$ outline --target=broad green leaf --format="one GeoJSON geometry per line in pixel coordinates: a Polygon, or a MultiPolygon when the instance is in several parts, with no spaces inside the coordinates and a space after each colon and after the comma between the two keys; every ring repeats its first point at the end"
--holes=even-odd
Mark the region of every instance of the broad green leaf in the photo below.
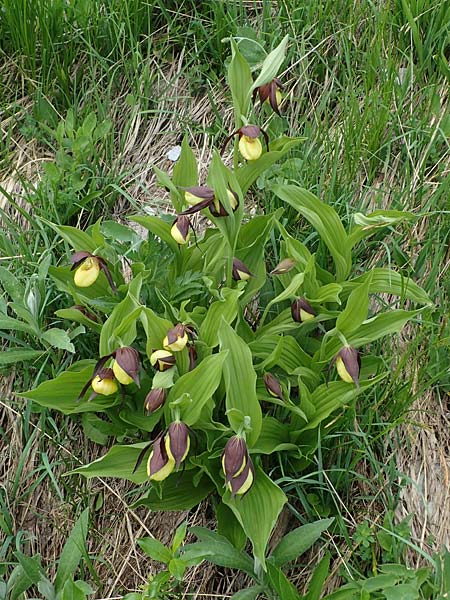
{"type": "Polygon", "coordinates": [[[278,596],[277,597],[283,600],[302,600],[302,597],[292,583],[288,579],[281,569],[275,566],[268,561],[267,564],[267,577],[270,583],[270,587],[276,591],[278,596]]]}
{"type": "Polygon", "coordinates": [[[316,522],[301,526],[286,534],[272,552],[270,556],[270,562],[277,567],[281,567],[294,560],[303,554],[312,547],[315,542],[319,539],[321,535],[332,523],[334,519],[330,518],[317,521],[316,522]]]}
{"type": "Polygon", "coordinates": [[[153,430],[161,419],[163,415],[163,409],[159,410],[149,415],[141,413],[131,408],[126,408],[120,411],[119,415],[122,420],[126,423],[133,425],[138,428],[149,433],[153,431],[153,430]]]}
{"type": "MultiPolygon", "coordinates": [[[[26,571],[19,563],[12,571],[8,579],[7,586],[10,595],[9,596],[10,600],[17,600],[27,590],[34,584],[32,580],[28,576],[26,571]]],[[[7,596],[6,594],[1,600],[6,600],[7,596]]]]}
{"type": "Polygon", "coordinates": [[[75,352],[75,348],[73,344],[70,340],[68,333],[64,330],[57,328],[51,328],[42,333],[41,338],[53,347],[67,351],[73,353],[75,352]]]}
{"type": "Polygon", "coordinates": [[[344,293],[348,293],[358,285],[366,280],[371,276],[371,282],[369,288],[369,293],[382,293],[391,294],[426,305],[433,305],[433,304],[426,292],[421,288],[411,279],[399,273],[387,268],[374,268],[371,271],[349,281],[343,282],[342,286],[344,293]]]}
{"type": "Polygon", "coordinates": [[[86,508],[81,514],[77,520],[64,546],[60,556],[54,584],[57,592],[61,590],[65,583],[75,572],[83,555],[87,553],[86,544],[86,540],[88,532],[89,508],[86,508]]]}
{"type": "Polygon", "coordinates": [[[98,249],[98,246],[91,236],[77,228],[65,225],[57,225],[43,219],[42,220],[53,229],[72,247],[75,252],[84,251],[93,252],[98,249]]]}
{"type": "Polygon", "coordinates": [[[248,492],[241,498],[237,497],[233,498],[227,489],[222,499],[224,503],[228,505],[235,515],[247,536],[252,543],[255,562],[265,568],[265,554],[268,541],[275,526],[279,515],[287,499],[283,492],[264,472],[261,468],[256,467],[254,481],[248,492]]]}
{"type": "Polygon", "coordinates": [[[124,300],[116,306],[107,320],[104,324],[100,335],[99,350],[100,357],[106,356],[121,346],[130,346],[136,337],[136,322],[141,313],[141,306],[139,300],[139,296],[142,283],[142,279],[140,275],[130,283],[127,295],[124,300]]]}
{"type": "Polygon", "coordinates": [[[2,315],[0,318],[0,330],[5,330],[22,331],[32,335],[34,335],[38,332],[29,324],[14,318],[2,315]]]}
{"type": "Polygon", "coordinates": [[[318,288],[316,292],[310,295],[305,296],[308,301],[314,303],[324,303],[331,302],[341,304],[341,301],[339,296],[343,289],[344,283],[342,285],[334,283],[330,283],[318,288]]]}
{"type": "Polygon", "coordinates": [[[253,89],[256,89],[261,86],[272,81],[276,77],[285,57],[286,50],[289,39],[289,35],[286,35],[277,47],[267,55],[264,61],[259,75],[253,85],[253,89]]]}
{"type": "Polygon", "coordinates": [[[254,452],[260,454],[271,454],[275,452],[286,450],[296,450],[298,445],[290,443],[289,430],[286,423],[282,423],[273,417],[269,416],[265,416],[262,421],[262,426],[260,435],[253,449],[254,452]]]}
{"type": "Polygon", "coordinates": [[[171,474],[162,484],[162,496],[159,495],[155,488],[150,489],[149,493],[134,503],[132,508],[143,506],[155,511],[161,510],[170,511],[188,510],[196,506],[211,493],[215,490],[215,485],[208,476],[203,475],[195,486],[193,482],[193,471],[189,470],[171,474]]]}
{"type": "Polygon", "coordinates": [[[0,266],[0,284],[3,289],[10,297],[13,301],[19,304],[23,304],[25,293],[25,288],[19,281],[6,267],[0,266]]]}
{"type": "Polygon", "coordinates": [[[369,293],[371,277],[367,277],[360,285],[353,289],[347,301],[345,309],[340,313],[336,321],[336,329],[346,336],[358,329],[362,323],[367,317],[369,306],[369,293]]]}
{"type": "Polygon", "coordinates": [[[222,291],[223,300],[219,300],[212,303],[209,307],[206,315],[200,327],[199,334],[199,338],[210,347],[213,348],[217,346],[219,342],[218,337],[218,326],[220,325],[222,318],[229,324],[233,323],[238,311],[238,298],[242,294],[242,290],[225,288],[222,291]]]}
{"type": "Polygon", "coordinates": [[[172,202],[178,213],[180,211],[183,203],[182,193],[174,184],[168,174],[153,165],[153,169],[156,175],[157,179],[159,185],[169,191],[171,196],[172,202]]]}
{"type": "MultiPolygon", "coordinates": [[[[347,342],[353,347],[358,348],[378,339],[382,337],[399,333],[406,323],[420,314],[423,309],[408,311],[400,309],[379,314],[363,322],[361,326],[347,337],[347,342]]],[[[315,359],[320,360],[326,361],[332,359],[342,347],[342,343],[339,339],[333,338],[326,342],[325,350],[316,354],[315,359]]]]}
{"type": "Polygon", "coordinates": [[[163,563],[168,564],[173,557],[172,552],[158,540],[154,538],[150,537],[147,537],[136,540],[141,549],[152,559],[163,563]]]}
{"type": "Polygon", "coordinates": [[[19,362],[26,362],[31,361],[38,357],[42,356],[43,352],[38,350],[28,349],[30,348],[13,347],[9,347],[8,349],[0,353],[0,367],[5,365],[12,364],[19,362]]]}
{"type": "Polygon", "coordinates": [[[169,329],[173,327],[172,322],[164,318],[160,317],[148,307],[143,307],[140,317],[147,339],[146,349],[148,357],[149,357],[155,349],[162,349],[162,343],[169,329]]]}
{"type": "Polygon", "coordinates": [[[61,600],[86,600],[86,592],[82,589],[71,579],[67,579],[61,592],[61,600]]]}
{"type": "Polygon", "coordinates": [[[185,539],[187,531],[187,521],[184,521],[175,531],[172,542],[171,547],[171,551],[175,553],[183,543],[185,539]]]}
{"type": "Polygon", "coordinates": [[[253,586],[249,588],[244,589],[237,592],[231,596],[230,600],[256,600],[263,591],[264,593],[264,586],[253,586]]]}
{"type": "Polygon", "coordinates": [[[167,403],[175,401],[186,393],[191,401],[187,405],[181,408],[181,420],[189,426],[194,425],[199,418],[203,407],[213,395],[221,382],[223,365],[228,353],[226,351],[206,357],[196,368],[180,377],[171,389],[167,398],[167,403]]]}
{"type": "Polygon", "coordinates": [[[227,78],[229,87],[232,95],[235,117],[235,126],[239,127],[243,124],[241,120],[241,116],[247,117],[248,109],[253,81],[249,65],[242,55],[235,41],[231,38],[231,43],[232,57],[228,69],[227,78]]]}
{"type": "Polygon", "coordinates": [[[182,581],[185,573],[186,568],[186,564],[182,560],[178,558],[173,558],[168,565],[168,569],[171,575],[178,581],[182,581]]]}
{"type": "Polygon", "coordinates": [[[209,561],[217,565],[224,567],[238,569],[252,575],[253,573],[253,564],[251,559],[247,553],[237,550],[226,537],[208,529],[201,527],[191,527],[190,532],[197,536],[199,542],[185,546],[183,552],[183,558],[190,560],[195,556],[204,556],[209,561]]]}
{"type": "Polygon", "coordinates": [[[236,173],[237,179],[244,196],[248,190],[260,175],[284,156],[293,148],[306,139],[301,137],[291,138],[283,136],[278,139],[269,143],[269,151],[262,154],[260,158],[254,161],[248,161],[246,164],[239,167],[236,173]]]}
{"type": "Polygon", "coordinates": [[[320,600],[325,582],[328,576],[329,572],[330,558],[330,554],[327,553],[321,560],[314,570],[312,577],[309,584],[308,592],[306,596],[305,600],[320,600]]]}
{"type": "Polygon", "coordinates": [[[217,520],[217,533],[228,539],[237,550],[242,551],[244,548],[247,541],[247,537],[240,524],[229,507],[222,502],[219,502],[215,507],[215,512],[217,520]]]}
{"type": "Polygon", "coordinates": [[[375,385],[386,377],[388,373],[383,373],[369,380],[360,381],[360,387],[358,388],[352,384],[346,383],[342,381],[332,381],[328,385],[324,384],[315,389],[311,397],[311,402],[315,408],[315,412],[308,422],[297,432],[292,432],[293,437],[299,433],[301,439],[301,432],[316,428],[320,423],[330,416],[331,413],[341,407],[349,404],[360,394],[369,388],[375,385]]]}
{"type": "Polygon", "coordinates": [[[41,564],[38,556],[33,557],[27,556],[18,550],[15,550],[14,554],[18,560],[20,565],[23,569],[27,576],[31,581],[35,585],[45,578],[43,568],[41,564]]]}
{"type": "Polygon", "coordinates": [[[92,329],[98,333],[100,333],[102,327],[100,323],[93,321],[87,317],[79,310],[75,308],[70,308],[66,309],[60,309],[56,311],[55,310],[55,314],[62,319],[66,319],[70,321],[80,323],[92,329]]]}
{"type": "Polygon", "coordinates": [[[305,276],[305,272],[301,272],[294,275],[291,281],[287,287],[279,294],[268,303],[263,315],[266,315],[273,304],[292,298],[293,298],[297,295],[299,290],[303,284],[305,276]]]}
{"type": "MultiPolygon", "coordinates": [[[[133,472],[141,451],[149,442],[141,442],[133,445],[115,445],[103,456],[88,464],[69,472],[68,475],[73,474],[80,474],[87,478],[100,477],[111,477],[125,479],[138,484],[145,482],[148,478],[146,471],[146,464],[145,459],[140,465],[133,474],[133,472]]],[[[149,448],[148,454],[151,453],[149,448]]]]}
{"type": "MultiPolygon", "coordinates": [[[[189,145],[187,135],[183,139],[181,146],[181,153],[179,158],[175,164],[173,170],[173,175],[172,180],[174,185],[178,188],[184,188],[198,185],[197,161],[193,152],[189,145]]],[[[175,209],[180,212],[181,206],[174,205],[175,209]]]]}
{"type": "Polygon", "coordinates": [[[79,371],[70,370],[63,373],[54,379],[45,381],[33,390],[19,394],[34,401],[39,405],[54,409],[66,414],[71,414],[89,411],[96,412],[104,411],[120,402],[120,398],[117,394],[109,396],[104,396],[98,395],[89,402],[88,398],[92,390],[88,390],[85,396],[82,400],[78,401],[78,397],[84,386],[87,382],[91,380],[95,362],[93,361],[90,366],[86,367],[79,371]]]}
{"type": "MultiPolygon", "coordinates": [[[[223,371],[226,394],[226,410],[236,409],[246,416],[250,417],[251,423],[251,429],[247,435],[247,442],[250,448],[256,441],[260,434],[262,419],[262,412],[256,395],[256,381],[257,377],[252,362],[252,355],[248,346],[223,319],[219,329],[220,347],[222,351],[227,350],[228,354],[223,364],[223,371]]],[[[237,432],[242,422],[230,412],[228,416],[231,427],[237,432]]]]}
{"type": "Polygon", "coordinates": [[[329,250],[334,260],[336,267],[336,277],[338,282],[345,280],[350,272],[352,264],[351,250],[348,241],[348,237],[338,215],[334,209],[320,200],[312,193],[304,189],[294,185],[276,185],[271,189],[278,197],[291,205],[310,222],[317,231],[329,250]]]}
{"type": "Polygon", "coordinates": [[[128,217],[130,221],[136,222],[144,227],[167,244],[174,252],[178,252],[179,248],[177,243],[171,235],[171,225],[160,218],[161,217],[150,215],[145,215],[143,216],[139,215],[137,216],[128,217]]]}
{"type": "Polygon", "coordinates": [[[376,231],[376,229],[397,224],[403,221],[409,221],[417,219],[418,215],[406,211],[386,210],[377,210],[367,215],[358,212],[353,214],[353,218],[356,225],[351,231],[349,235],[349,242],[353,248],[358,242],[371,235],[376,231]]]}

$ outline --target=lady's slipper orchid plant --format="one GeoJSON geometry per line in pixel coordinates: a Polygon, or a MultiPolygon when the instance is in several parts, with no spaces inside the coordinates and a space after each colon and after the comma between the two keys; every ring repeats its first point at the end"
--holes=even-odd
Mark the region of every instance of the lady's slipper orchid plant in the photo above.
{"type": "Polygon", "coordinates": [[[267,133],[261,128],[255,125],[245,125],[236,130],[226,138],[222,148],[222,153],[224,152],[229,142],[235,135],[239,135],[239,142],[238,146],[241,154],[247,161],[254,161],[260,158],[262,154],[262,145],[259,137],[262,132],[266,144],[267,152],[269,149],[269,138],[267,133]]]}

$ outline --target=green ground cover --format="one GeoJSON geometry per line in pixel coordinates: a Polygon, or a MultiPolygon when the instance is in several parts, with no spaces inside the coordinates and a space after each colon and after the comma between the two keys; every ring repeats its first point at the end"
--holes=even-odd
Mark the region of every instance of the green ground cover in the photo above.
{"type": "MultiPolygon", "coordinates": [[[[255,66],[288,34],[289,42],[281,71],[284,86],[281,118],[264,109],[264,122],[271,139],[284,134],[306,137],[303,143],[258,178],[246,203],[245,211],[284,209],[284,226],[307,245],[323,267],[327,267],[327,248],[312,227],[268,188],[287,183],[304,187],[332,206],[348,229],[356,212],[365,215],[377,209],[410,211],[415,218],[378,231],[359,247],[352,264],[356,275],[377,266],[388,266],[421,285],[434,304],[397,337],[371,343],[370,354],[378,355],[391,375],[327,425],[310,468],[293,478],[291,470],[277,480],[290,500],[282,531],[334,516],[333,530],[323,535],[318,548],[289,571],[289,579],[303,592],[313,569],[319,598],[322,579],[328,581],[327,593],[348,582],[340,598],[441,598],[448,590],[448,556],[442,551],[450,528],[423,526],[427,510],[402,520],[400,514],[409,513],[408,493],[420,495],[424,505],[430,502],[427,490],[411,484],[410,462],[427,463],[429,447],[418,450],[406,432],[415,427],[437,435],[436,414],[443,414],[437,440],[444,464],[448,454],[445,435],[445,402],[450,390],[448,310],[449,160],[448,67],[450,7],[446,1],[337,2],[207,2],[115,1],[2,0],[0,26],[0,121],[3,127],[0,142],[0,287],[0,317],[2,382],[0,433],[5,454],[0,487],[2,543],[0,569],[10,588],[0,587],[0,596],[18,598],[40,580],[42,567],[55,590],[40,582],[39,598],[89,594],[83,583],[73,584],[71,576],[89,581],[99,599],[138,590],[162,565],[146,563],[135,539],[154,533],[169,546],[177,522],[129,507],[139,495],[134,486],[103,479],[94,482],[63,474],[100,456],[112,440],[94,421],[77,422],[13,396],[63,372],[76,359],[90,359],[98,336],[81,325],[71,328],[54,312],[67,306],[67,297],[47,274],[53,267],[67,264],[72,250],[49,223],[87,228],[103,217],[102,233],[114,240],[115,251],[125,253],[130,244],[149,260],[163,250],[155,240],[142,245],[137,234],[118,226],[131,213],[167,208],[167,199],[156,183],[152,165],[170,169],[167,152],[187,134],[204,173],[214,144],[218,147],[233,127],[226,77],[232,36],[246,59],[255,66]],[[390,570],[388,564],[431,567],[431,572],[390,570]],[[400,595],[378,580],[370,583],[375,576],[388,576],[400,595]],[[74,531],[63,561],[58,562],[69,532],[74,531]]],[[[178,588],[170,583],[166,597],[183,597],[183,592],[227,596],[249,583],[234,571],[224,578],[203,566],[178,588]]],[[[214,526],[207,508],[189,515],[188,524],[214,526]]],[[[383,294],[377,299],[387,309],[396,307],[397,298],[383,294]]],[[[445,491],[437,492],[436,504],[445,503],[445,491]]],[[[276,239],[272,239],[273,266],[276,260],[276,239]]]]}

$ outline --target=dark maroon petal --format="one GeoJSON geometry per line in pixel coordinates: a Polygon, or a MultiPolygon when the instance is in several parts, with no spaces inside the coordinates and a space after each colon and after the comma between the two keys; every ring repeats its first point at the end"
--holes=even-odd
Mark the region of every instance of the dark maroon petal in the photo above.
{"type": "Polygon", "coordinates": [[[271,83],[270,83],[262,85],[258,89],[260,102],[262,104],[266,101],[270,94],[270,89],[271,83]]]}
{"type": "Polygon", "coordinates": [[[248,125],[241,127],[238,131],[238,132],[240,136],[244,135],[249,138],[253,139],[257,138],[262,130],[257,126],[255,125],[248,125]]]}
{"type": "Polygon", "coordinates": [[[94,370],[92,376],[88,382],[85,385],[81,391],[78,397],[78,401],[82,399],[86,393],[90,386],[93,380],[102,370],[104,365],[109,359],[112,355],[111,354],[103,357],[99,359],[94,368],[94,370]]]}
{"type": "Polygon", "coordinates": [[[303,298],[298,298],[292,302],[291,307],[291,313],[293,320],[300,323],[302,322],[301,315],[301,310],[315,316],[316,313],[309,303],[303,298]]]}
{"type": "Polygon", "coordinates": [[[176,466],[178,468],[185,454],[188,447],[189,435],[189,431],[187,425],[182,422],[174,422],[169,425],[167,436],[169,436],[170,446],[170,450],[175,460],[176,466]]]}
{"type": "Polygon", "coordinates": [[[160,435],[155,441],[152,448],[153,454],[150,460],[149,470],[151,475],[159,471],[166,465],[168,461],[168,457],[165,446],[164,440],[164,436],[160,435]]]}
{"type": "Polygon", "coordinates": [[[188,236],[190,226],[191,226],[190,222],[189,217],[181,214],[179,215],[178,215],[174,222],[180,234],[184,240],[186,240],[188,236]]]}
{"type": "Polygon", "coordinates": [[[191,371],[196,367],[197,353],[196,349],[194,345],[190,346],[189,346],[188,350],[189,360],[189,371],[191,371]]]}
{"type": "Polygon", "coordinates": [[[98,323],[98,319],[96,315],[92,313],[82,305],[74,305],[70,308],[77,310],[90,320],[98,323]]]}
{"type": "Polygon", "coordinates": [[[117,289],[113,281],[111,273],[108,266],[104,259],[100,257],[96,257],[99,263],[100,268],[103,270],[113,293],[117,293],[117,289]]]}
{"type": "Polygon", "coordinates": [[[71,270],[73,270],[77,268],[85,259],[89,257],[93,257],[94,255],[87,251],[80,251],[75,253],[70,257],[70,261],[72,264],[71,270]]]}
{"type": "Polygon", "coordinates": [[[253,275],[248,268],[243,262],[236,258],[233,258],[233,263],[232,276],[234,280],[238,281],[242,280],[239,274],[239,272],[248,274],[249,276],[253,276],[253,275]]]}
{"type": "Polygon", "coordinates": [[[113,379],[115,378],[114,373],[112,368],[101,368],[96,375],[97,376],[98,376],[100,380],[107,379],[113,379]]]}
{"type": "Polygon", "coordinates": [[[270,88],[269,101],[271,106],[275,113],[281,116],[281,114],[279,110],[276,92],[276,85],[274,81],[273,81],[270,88]]]}
{"type": "Polygon", "coordinates": [[[180,216],[191,215],[201,211],[202,210],[210,206],[213,202],[214,198],[208,198],[204,200],[203,200],[192,206],[180,213],[180,216]]]}
{"type": "Polygon", "coordinates": [[[215,204],[213,202],[210,206],[209,209],[212,215],[216,217],[224,217],[228,216],[228,212],[226,210],[220,202],[218,202],[219,211],[217,208],[215,204]]]}
{"type": "Polygon", "coordinates": [[[129,347],[123,347],[117,349],[114,354],[115,355],[115,359],[118,364],[123,370],[128,375],[132,378],[135,383],[139,386],[140,384],[138,375],[140,367],[140,359],[139,354],[135,348],[129,347]]]}
{"type": "Polygon", "coordinates": [[[279,398],[281,400],[283,400],[282,389],[280,384],[278,380],[270,373],[266,373],[263,377],[263,379],[266,389],[269,393],[269,394],[279,398]]]}
{"type": "Polygon", "coordinates": [[[179,323],[168,331],[167,333],[167,337],[168,341],[167,345],[170,345],[177,341],[178,339],[184,337],[186,328],[183,324],[179,323]]]}
{"type": "Polygon", "coordinates": [[[214,197],[214,190],[206,186],[190,186],[192,187],[182,188],[185,191],[199,198],[212,200],[214,197]]]}
{"type": "Polygon", "coordinates": [[[167,391],[163,388],[154,388],[148,393],[144,402],[144,407],[146,411],[150,414],[154,412],[160,408],[165,402],[167,395],[167,391]]]}
{"type": "Polygon", "coordinates": [[[341,358],[347,371],[353,380],[357,387],[359,387],[359,375],[360,371],[361,361],[359,353],[355,348],[349,347],[344,347],[338,354],[341,358]]]}

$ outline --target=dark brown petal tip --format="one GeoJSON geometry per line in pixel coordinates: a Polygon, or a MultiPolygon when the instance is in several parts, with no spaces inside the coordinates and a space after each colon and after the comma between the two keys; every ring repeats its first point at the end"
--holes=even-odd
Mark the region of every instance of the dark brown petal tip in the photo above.
{"type": "Polygon", "coordinates": [[[242,468],[243,461],[247,459],[248,453],[246,444],[243,438],[237,436],[233,436],[228,441],[222,454],[222,462],[227,484],[242,468]]]}
{"type": "Polygon", "coordinates": [[[149,414],[156,412],[160,407],[164,405],[167,395],[167,391],[163,388],[154,388],[148,393],[145,399],[144,403],[144,407],[145,411],[149,414]]]}
{"type": "Polygon", "coordinates": [[[291,314],[294,321],[301,323],[309,319],[313,319],[316,314],[314,310],[310,304],[303,298],[298,298],[292,302],[291,307],[291,314]]]}
{"type": "Polygon", "coordinates": [[[71,270],[73,270],[79,266],[86,258],[95,256],[93,254],[87,251],[79,251],[71,255],[70,260],[70,261],[72,265],[71,270]]]}
{"type": "Polygon", "coordinates": [[[186,192],[187,192],[199,198],[212,200],[214,197],[214,190],[206,186],[190,186],[192,187],[182,188],[186,192]]]}
{"type": "Polygon", "coordinates": [[[282,388],[278,380],[270,373],[266,373],[263,377],[263,379],[266,389],[271,396],[279,398],[281,400],[283,400],[282,388]]]}
{"type": "Polygon", "coordinates": [[[139,354],[137,350],[131,347],[120,347],[115,352],[115,359],[119,365],[127,375],[132,378],[135,383],[139,386],[139,379],[138,375],[140,367],[140,359],[139,354]]]}
{"type": "Polygon", "coordinates": [[[174,422],[169,425],[167,434],[169,441],[170,452],[175,460],[176,467],[178,468],[181,462],[184,460],[189,449],[189,430],[186,424],[182,422],[174,422]]]}
{"type": "Polygon", "coordinates": [[[361,364],[361,360],[359,352],[355,348],[351,347],[344,347],[338,354],[342,360],[344,364],[345,368],[357,387],[359,387],[359,376],[361,364]]]}
{"type": "Polygon", "coordinates": [[[248,137],[253,139],[258,137],[262,131],[258,126],[254,125],[247,125],[242,127],[237,131],[240,136],[244,135],[248,137]]]}

